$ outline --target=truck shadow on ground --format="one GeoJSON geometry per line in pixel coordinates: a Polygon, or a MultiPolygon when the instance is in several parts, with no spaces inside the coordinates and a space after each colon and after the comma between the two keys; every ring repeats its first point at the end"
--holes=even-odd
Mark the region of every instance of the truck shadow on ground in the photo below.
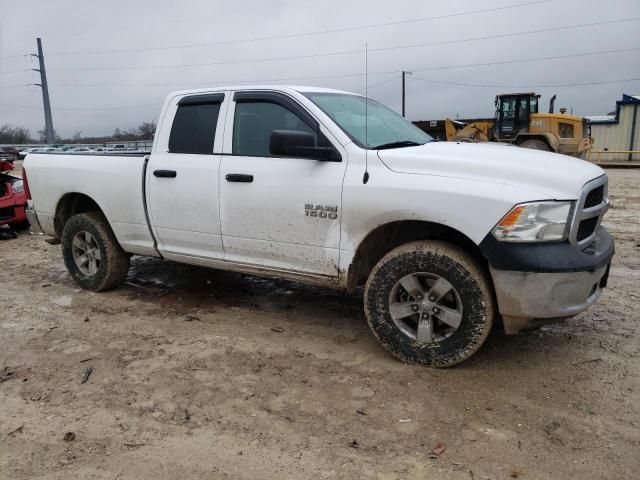
{"type": "MultiPolygon", "coordinates": [[[[129,275],[118,291],[128,296],[131,300],[150,302],[161,311],[181,316],[223,312],[227,309],[243,312],[246,319],[262,323],[264,315],[305,328],[317,327],[336,329],[336,337],[358,338],[367,343],[365,350],[388,355],[371,334],[363,312],[362,289],[352,294],[276,278],[262,277],[170,262],[152,258],[134,257],[129,275]]],[[[540,330],[525,333],[515,336],[507,336],[503,333],[501,322],[497,321],[488,339],[478,353],[458,367],[475,369],[494,368],[497,363],[517,370],[521,367],[547,361],[554,357],[566,359],[566,349],[572,337],[562,323],[549,325],[540,330]]]]}

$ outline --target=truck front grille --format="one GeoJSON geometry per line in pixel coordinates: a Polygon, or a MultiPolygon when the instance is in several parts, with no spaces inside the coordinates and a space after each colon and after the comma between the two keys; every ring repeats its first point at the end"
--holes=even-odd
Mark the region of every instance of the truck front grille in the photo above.
{"type": "Polygon", "coordinates": [[[585,201],[584,208],[590,208],[598,205],[602,202],[604,195],[604,185],[597,187],[590,191],[587,195],[585,201]]]}
{"type": "Polygon", "coordinates": [[[585,247],[591,244],[595,238],[597,229],[604,215],[608,208],[609,203],[607,195],[608,180],[606,174],[585,184],[576,206],[570,231],[570,242],[580,247],[585,247]]]}
{"type": "Polygon", "coordinates": [[[598,217],[593,217],[580,221],[576,237],[578,242],[580,242],[587,238],[594,233],[598,223],[599,219],[598,217]]]}

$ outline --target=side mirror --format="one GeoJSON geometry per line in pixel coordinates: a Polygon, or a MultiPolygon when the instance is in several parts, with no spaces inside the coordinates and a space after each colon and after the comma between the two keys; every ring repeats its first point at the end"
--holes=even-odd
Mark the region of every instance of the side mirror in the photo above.
{"type": "Polygon", "coordinates": [[[294,157],[312,159],[323,161],[341,162],[341,155],[332,146],[316,146],[315,136],[311,133],[291,130],[275,130],[271,132],[270,141],[270,153],[275,156],[284,157],[294,157]]]}

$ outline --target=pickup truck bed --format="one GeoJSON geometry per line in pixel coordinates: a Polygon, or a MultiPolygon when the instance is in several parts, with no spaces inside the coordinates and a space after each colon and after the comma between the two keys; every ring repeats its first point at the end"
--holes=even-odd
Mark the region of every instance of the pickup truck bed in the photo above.
{"type": "MultiPolygon", "coordinates": [[[[98,153],[89,155],[58,153],[28,154],[30,169],[29,184],[31,191],[39,191],[38,204],[38,220],[43,231],[61,235],[60,227],[55,225],[55,210],[45,205],[56,206],[80,192],[77,185],[83,185],[82,193],[90,192],[89,198],[102,209],[119,241],[124,244],[130,253],[145,255],[158,256],[145,214],[144,181],[147,153],[121,154],[98,153]],[[53,162],[55,166],[55,182],[50,181],[50,169],[53,162]],[[44,169],[48,172],[40,176],[40,169],[44,169]]],[[[67,208],[81,210],[93,207],[82,202],[88,202],[88,198],[76,196],[76,200],[69,203],[67,208]]],[[[64,210],[57,213],[64,216],[64,210]]]]}

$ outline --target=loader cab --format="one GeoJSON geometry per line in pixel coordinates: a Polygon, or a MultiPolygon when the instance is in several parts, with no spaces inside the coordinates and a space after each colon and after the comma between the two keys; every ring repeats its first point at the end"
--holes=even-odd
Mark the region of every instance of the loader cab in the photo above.
{"type": "Polygon", "coordinates": [[[496,108],[494,127],[494,138],[503,141],[508,141],[516,138],[519,133],[524,133],[528,132],[530,118],[530,114],[534,113],[538,113],[538,101],[540,96],[534,93],[530,92],[526,93],[504,94],[496,96],[495,102],[496,108]]]}

